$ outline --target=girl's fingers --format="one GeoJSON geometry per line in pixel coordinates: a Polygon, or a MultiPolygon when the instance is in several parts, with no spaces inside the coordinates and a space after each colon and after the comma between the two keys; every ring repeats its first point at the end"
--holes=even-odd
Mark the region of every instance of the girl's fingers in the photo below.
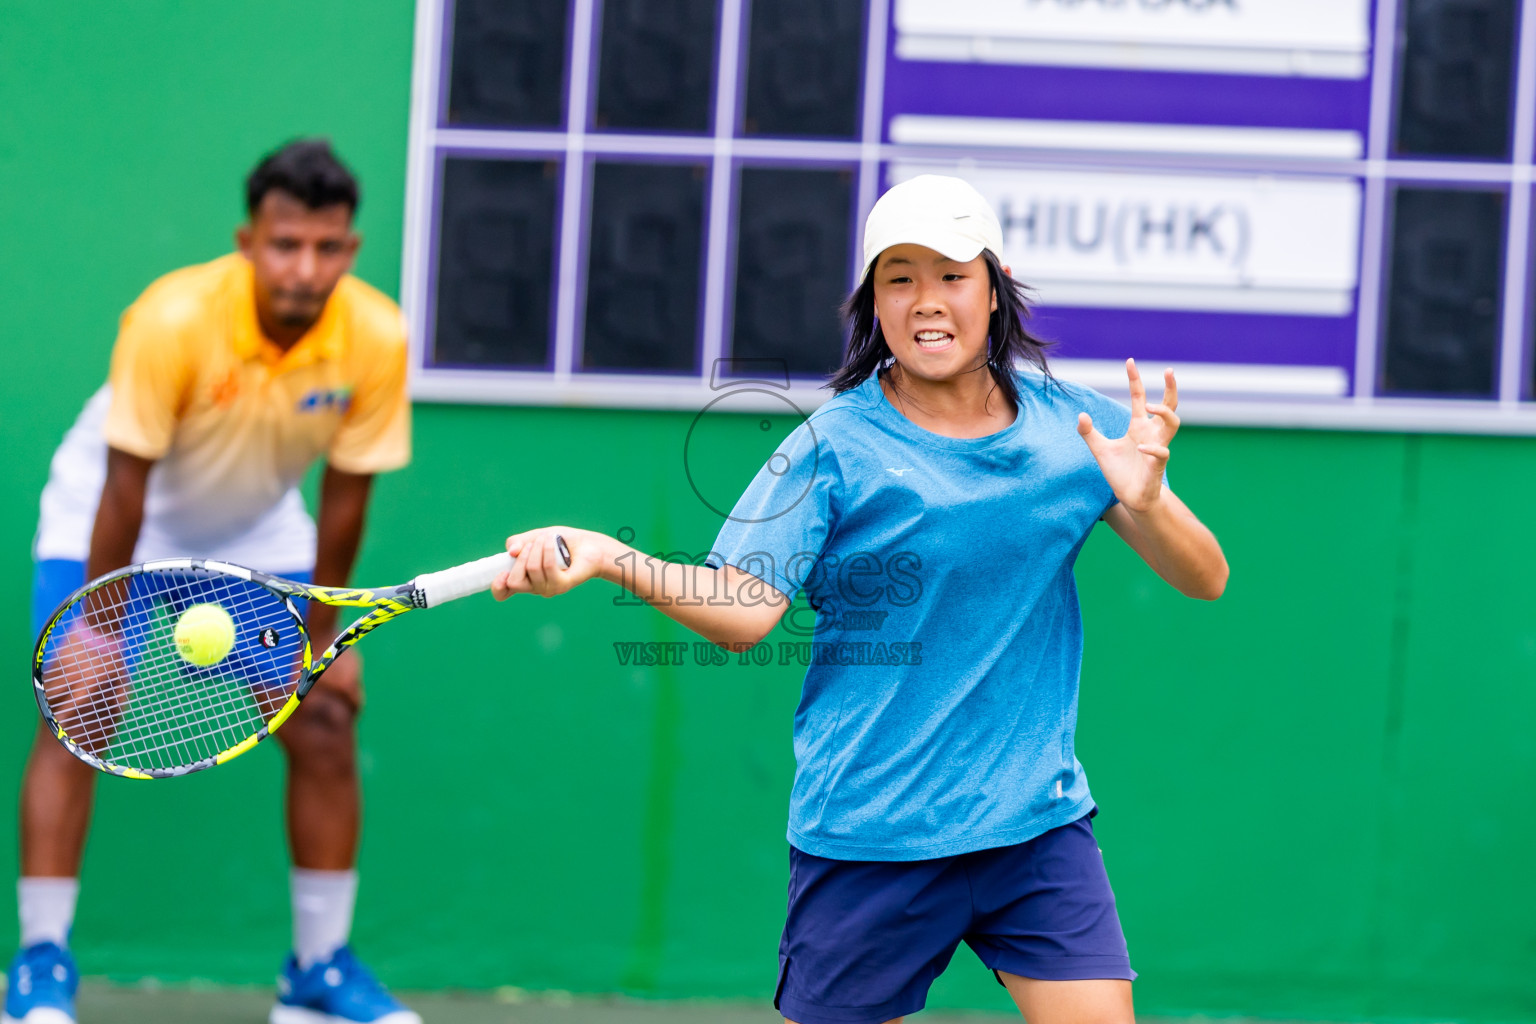
{"type": "Polygon", "coordinates": [[[1079,434],[1085,438],[1099,434],[1094,426],[1091,415],[1086,412],[1080,412],[1077,421],[1077,427],[1079,434]]]}
{"type": "Polygon", "coordinates": [[[515,558],[512,569],[497,578],[492,589],[499,600],[516,593],[536,593],[548,596],[569,589],[571,581],[563,574],[571,569],[560,556],[556,538],[567,533],[574,535],[581,532],[565,527],[547,527],[512,535],[506,539],[507,552],[515,558]]]}
{"type": "Polygon", "coordinates": [[[1163,403],[1171,410],[1177,410],[1178,399],[1177,385],[1173,368],[1166,368],[1164,374],[1165,387],[1163,403]]]}
{"type": "Polygon", "coordinates": [[[509,595],[527,590],[524,560],[519,556],[514,562],[513,566],[505,575],[506,587],[509,595]]]}
{"type": "Polygon", "coordinates": [[[505,572],[498,575],[492,583],[492,594],[496,601],[504,601],[510,597],[512,593],[510,586],[508,582],[509,573],[505,572]]]}
{"type": "Polygon", "coordinates": [[[533,534],[526,547],[523,559],[525,563],[525,570],[531,585],[531,589],[535,592],[542,592],[545,586],[544,535],[543,530],[533,534]]]}
{"type": "Polygon", "coordinates": [[[1170,456],[1170,451],[1166,446],[1149,444],[1139,444],[1136,449],[1142,453],[1158,459],[1166,461],[1170,456]]]}
{"type": "Polygon", "coordinates": [[[1094,426],[1091,416],[1085,412],[1079,412],[1077,427],[1079,433],[1084,439],[1091,451],[1096,455],[1104,444],[1107,443],[1105,438],[1094,426]]]}
{"type": "Polygon", "coordinates": [[[1145,388],[1142,380],[1133,358],[1127,358],[1126,366],[1133,418],[1142,418],[1145,414],[1145,388]]]}
{"type": "Polygon", "coordinates": [[[1179,428],[1181,421],[1172,408],[1163,404],[1151,404],[1146,407],[1146,411],[1160,420],[1166,430],[1165,443],[1172,440],[1179,428]]]}
{"type": "Polygon", "coordinates": [[[564,527],[549,527],[538,532],[531,542],[528,556],[530,577],[534,580],[536,592],[548,597],[563,590],[561,572],[565,567],[559,553],[558,539],[564,527]]]}

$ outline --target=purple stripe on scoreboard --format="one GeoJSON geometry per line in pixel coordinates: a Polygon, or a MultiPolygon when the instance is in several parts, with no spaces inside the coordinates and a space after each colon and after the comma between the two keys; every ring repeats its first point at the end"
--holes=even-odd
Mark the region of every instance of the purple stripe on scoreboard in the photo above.
{"type": "Polygon", "coordinates": [[[972,63],[938,64],[898,59],[891,48],[885,91],[885,121],[898,114],[918,114],[1145,123],[1357,130],[1364,134],[1368,124],[1370,87],[1368,79],[1356,80],[1268,76],[1248,76],[972,63]]]}
{"type": "Polygon", "coordinates": [[[1132,309],[1101,309],[1038,306],[1030,326],[1032,333],[1057,342],[1052,354],[1073,358],[1122,359],[1128,356],[1175,363],[1179,361],[1353,367],[1356,325],[1354,317],[1306,317],[1132,309]]]}

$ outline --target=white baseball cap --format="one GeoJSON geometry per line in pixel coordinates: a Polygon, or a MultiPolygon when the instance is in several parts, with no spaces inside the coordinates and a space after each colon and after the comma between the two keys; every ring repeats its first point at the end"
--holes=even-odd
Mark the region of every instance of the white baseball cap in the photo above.
{"type": "Polygon", "coordinates": [[[957,262],[968,262],[988,249],[1000,258],[1003,242],[1000,224],[989,204],[975,188],[960,178],[924,173],[897,184],[880,197],[866,217],[863,239],[864,264],[858,279],[862,282],[879,255],[886,249],[898,244],[916,244],[932,249],[957,262]]]}

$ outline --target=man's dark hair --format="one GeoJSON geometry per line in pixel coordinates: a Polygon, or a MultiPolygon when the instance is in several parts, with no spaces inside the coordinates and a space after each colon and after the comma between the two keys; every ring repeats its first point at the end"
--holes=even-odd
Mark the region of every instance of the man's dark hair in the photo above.
{"type": "MultiPolygon", "coordinates": [[[[1019,398],[1014,368],[1022,363],[1036,367],[1048,382],[1055,380],[1048,369],[1046,354],[1051,343],[1035,337],[1024,326],[1030,316],[1028,287],[1006,274],[999,260],[991,251],[983,250],[983,256],[998,309],[990,316],[987,369],[996,387],[1016,406],[1019,398]]],[[[893,358],[876,317],[874,298],[874,269],[872,265],[869,273],[843,304],[842,312],[851,332],[843,365],[827,384],[837,394],[855,388],[893,358]]]]}
{"type": "Polygon", "coordinates": [[[327,138],[297,139],[264,157],[247,178],[245,185],[247,213],[253,216],[267,194],[275,190],[291,195],[313,211],[342,203],[355,215],[360,201],[357,179],[334,153],[327,138]]]}

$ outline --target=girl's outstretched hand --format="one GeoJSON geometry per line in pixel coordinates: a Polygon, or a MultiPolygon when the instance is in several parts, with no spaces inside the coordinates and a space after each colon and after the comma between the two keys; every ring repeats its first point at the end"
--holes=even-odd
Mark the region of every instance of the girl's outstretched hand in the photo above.
{"type": "Polygon", "coordinates": [[[1145,513],[1155,506],[1162,495],[1164,470],[1170,454],[1169,445],[1179,428],[1177,387],[1173,371],[1166,369],[1164,397],[1161,403],[1147,404],[1144,384],[1132,358],[1126,362],[1131,402],[1131,419],[1126,435],[1116,439],[1105,438],[1094,426],[1091,417],[1085,412],[1078,415],[1078,428],[1116,497],[1131,512],[1145,513]]]}
{"type": "Polygon", "coordinates": [[[491,590],[496,600],[502,601],[516,593],[530,593],[548,597],[563,593],[588,580],[601,575],[610,547],[621,547],[616,540],[600,533],[561,526],[551,526],[515,534],[507,539],[506,549],[515,559],[513,569],[496,577],[491,590]],[[556,544],[557,534],[565,540],[571,559],[570,567],[563,566],[556,544]]]}

